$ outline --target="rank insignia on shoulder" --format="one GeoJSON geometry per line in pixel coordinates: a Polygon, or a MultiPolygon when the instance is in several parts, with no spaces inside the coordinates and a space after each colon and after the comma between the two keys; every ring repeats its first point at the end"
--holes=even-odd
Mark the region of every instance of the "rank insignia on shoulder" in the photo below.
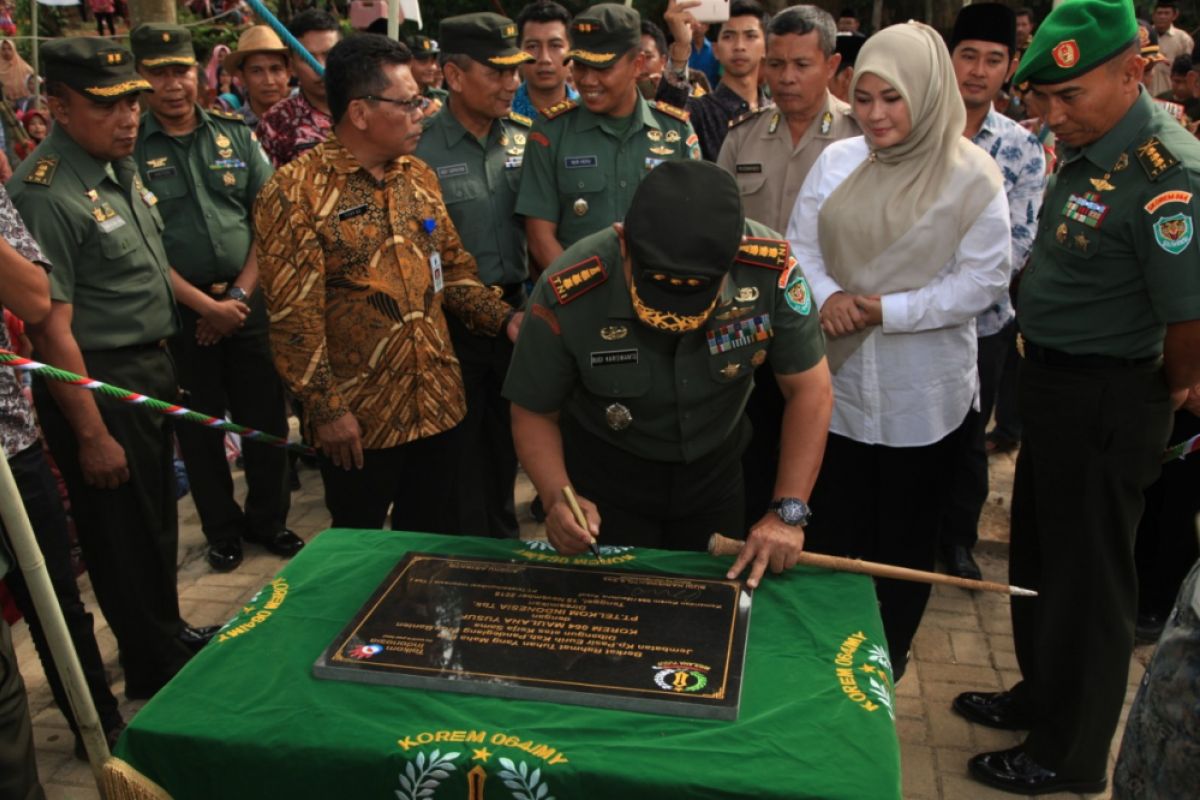
{"type": "Polygon", "coordinates": [[[1151,180],[1156,180],[1180,162],[1169,149],[1167,149],[1156,136],[1151,138],[1137,146],[1137,156],[1141,165],[1151,180]]]}
{"type": "Polygon", "coordinates": [[[516,112],[510,112],[508,116],[510,120],[519,124],[525,127],[531,127],[533,123],[532,119],[516,112]]]}
{"type": "Polygon", "coordinates": [[[60,159],[56,156],[47,156],[39,159],[34,168],[24,179],[25,183],[49,186],[51,183],[60,159]]]}
{"type": "Polygon", "coordinates": [[[741,263],[781,271],[786,270],[789,264],[790,248],[789,243],[785,240],[750,237],[744,237],[734,261],[741,263]]]}
{"type": "Polygon", "coordinates": [[[244,115],[240,113],[227,111],[220,109],[209,109],[210,114],[219,118],[244,123],[245,119],[244,115]]]}
{"type": "Polygon", "coordinates": [[[668,115],[685,122],[689,121],[691,115],[687,111],[676,106],[659,101],[650,101],[651,107],[668,115]]]}
{"type": "Polygon", "coordinates": [[[559,304],[564,306],[603,283],[607,280],[607,273],[603,263],[598,256],[591,256],[583,261],[554,273],[548,277],[549,284],[559,304]]]}
{"type": "Polygon", "coordinates": [[[578,107],[577,103],[571,100],[564,100],[549,107],[542,110],[542,114],[546,120],[551,120],[556,118],[561,115],[578,107]]]}
{"type": "Polygon", "coordinates": [[[769,106],[748,112],[730,120],[728,127],[732,129],[744,123],[760,116],[771,107],[769,106]]]}

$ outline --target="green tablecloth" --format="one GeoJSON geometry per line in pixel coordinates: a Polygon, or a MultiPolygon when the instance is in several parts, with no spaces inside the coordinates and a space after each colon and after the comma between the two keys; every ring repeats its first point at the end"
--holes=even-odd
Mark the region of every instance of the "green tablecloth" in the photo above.
{"type": "MultiPolygon", "coordinates": [[[[178,798],[383,798],[387,800],[540,800],[714,798],[900,798],[899,748],[892,717],[894,698],[879,616],[869,578],[800,568],[766,579],[754,595],[740,715],[735,723],[315,679],[311,666],[406,551],[410,550],[550,563],[597,564],[592,556],[562,559],[541,543],[371,531],[330,530],[317,537],[223,629],[222,633],[134,718],[116,753],[178,798]]],[[[604,566],[720,578],[727,565],[704,554],[608,547],[604,566]]]]}

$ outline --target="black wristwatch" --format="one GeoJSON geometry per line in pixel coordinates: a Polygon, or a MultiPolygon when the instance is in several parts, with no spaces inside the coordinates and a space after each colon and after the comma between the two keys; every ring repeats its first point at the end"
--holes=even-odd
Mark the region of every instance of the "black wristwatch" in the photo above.
{"type": "Polygon", "coordinates": [[[811,510],[805,502],[797,498],[785,497],[769,503],[768,510],[774,510],[784,523],[791,526],[804,527],[809,521],[811,517],[811,510]]]}
{"type": "Polygon", "coordinates": [[[248,295],[241,287],[234,286],[226,292],[226,297],[240,302],[246,302],[248,295]]]}

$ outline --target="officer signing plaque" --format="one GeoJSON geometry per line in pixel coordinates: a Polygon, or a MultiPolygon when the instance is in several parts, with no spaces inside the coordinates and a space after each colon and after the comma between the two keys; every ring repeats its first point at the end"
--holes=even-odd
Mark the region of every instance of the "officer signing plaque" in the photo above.
{"type": "Polygon", "coordinates": [[[313,666],[316,677],[557,702],[674,715],[733,720],[737,717],[751,601],[739,581],[702,579],[679,575],[633,572],[408,553],[313,666]]]}

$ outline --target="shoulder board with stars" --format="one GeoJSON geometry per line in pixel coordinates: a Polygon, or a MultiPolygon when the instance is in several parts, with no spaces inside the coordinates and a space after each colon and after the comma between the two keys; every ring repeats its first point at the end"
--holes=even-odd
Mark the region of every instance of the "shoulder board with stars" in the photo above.
{"type": "Polygon", "coordinates": [[[752,237],[745,237],[734,260],[740,263],[778,271],[786,271],[789,265],[790,246],[787,240],[752,237]]]}
{"type": "Polygon", "coordinates": [[[1136,146],[1137,159],[1151,181],[1155,181],[1179,163],[1178,158],[1155,136],[1136,146]]]}
{"type": "Polygon", "coordinates": [[[745,113],[733,119],[728,123],[728,127],[732,129],[748,121],[753,120],[772,108],[772,106],[767,106],[745,113]]]}
{"type": "Polygon", "coordinates": [[[591,290],[607,281],[607,273],[603,263],[598,256],[594,255],[578,263],[558,271],[548,277],[548,282],[559,304],[564,306],[591,290]]]}
{"type": "Polygon", "coordinates": [[[687,123],[690,119],[690,114],[685,110],[667,103],[655,100],[648,103],[652,108],[687,123]]]}
{"type": "Polygon", "coordinates": [[[225,120],[236,121],[244,124],[245,118],[243,114],[236,112],[226,111],[222,109],[208,109],[209,114],[225,120]]]}
{"type": "Polygon", "coordinates": [[[510,112],[508,116],[509,120],[525,127],[531,127],[533,123],[532,119],[516,112],[510,112]]]}
{"type": "Polygon", "coordinates": [[[50,186],[59,162],[58,156],[46,156],[38,159],[34,168],[24,179],[25,183],[47,186],[50,186]]]}
{"type": "Polygon", "coordinates": [[[552,120],[578,107],[577,103],[571,100],[563,100],[541,111],[546,120],[552,120]]]}

